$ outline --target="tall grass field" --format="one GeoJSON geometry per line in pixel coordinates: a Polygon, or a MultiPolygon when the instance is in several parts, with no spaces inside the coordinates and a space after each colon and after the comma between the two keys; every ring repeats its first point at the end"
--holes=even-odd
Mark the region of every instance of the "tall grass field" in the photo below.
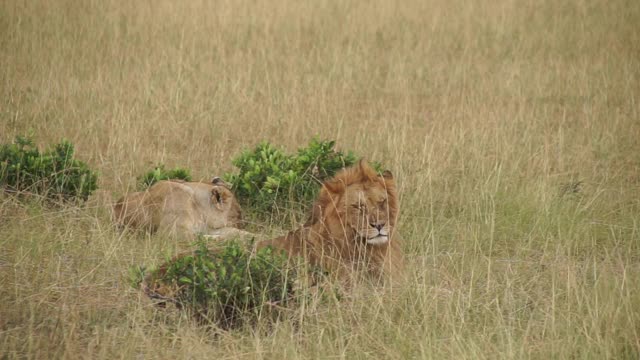
{"type": "MultiPolygon", "coordinates": [[[[76,146],[76,156],[99,172],[98,189],[84,205],[51,206],[36,199],[18,199],[4,192],[0,196],[0,358],[67,359],[308,359],[638,359],[640,355],[640,1],[632,0],[361,1],[151,0],[0,0],[0,143],[11,143],[16,135],[31,134],[41,149],[66,138],[76,146]],[[264,140],[291,152],[315,137],[336,140],[338,147],[386,165],[398,180],[401,208],[398,230],[403,236],[408,284],[396,290],[356,288],[342,299],[294,309],[296,321],[284,318],[268,327],[226,331],[200,325],[180,310],[158,308],[128,282],[129,267],[143,264],[153,266],[176,253],[194,248],[190,241],[117,231],[111,223],[111,206],[120,196],[135,189],[137,177],[158,163],[189,168],[196,180],[233,171],[232,158],[264,140]]],[[[253,225],[260,232],[279,235],[301,223],[272,221],[253,225]]]]}

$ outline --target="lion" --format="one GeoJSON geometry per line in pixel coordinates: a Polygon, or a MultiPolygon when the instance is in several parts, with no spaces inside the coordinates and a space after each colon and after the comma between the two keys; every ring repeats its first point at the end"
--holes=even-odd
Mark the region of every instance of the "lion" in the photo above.
{"type": "Polygon", "coordinates": [[[171,235],[191,236],[197,234],[207,235],[215,237],[228,232],[228,228],[235,228],[239,229],[243,227],[242,214],[241,208],[237,200],[226,184],[221,179],[216,177],[210,183],[200,182],[188,182],[180,180],[166,180],[157,182],[145,191],[130,193],[121,198],[114,206],[114,216],[116,224],[122,228],[142,229],[153,234],[157,232],[171,235]]]}
{"type": "MultiPolygon", "coordinates": [[[[285,251],[290,261],[301,258],[313,268],[319,268],[348,287],[353,283],[354,275],[365,274],[375,281],[384,280],[403,281],[404,258],[401,249],[401,239],[395,228],[399,212],[398,197],[394,178],[388,170],[379,175],[366,161],[360,161],[357,165],[343,170],[331,179],[325,181],[314,204],[308,221],[301,227],[275,239],[257,241],[254,246],[255,250],[267,247],[285,251]]],[[[161,265],[157,271],[147,276],[142,283],[142,289],[151,298],[171,301],[177,289],[174,284],[166,283],[163,277],[169,265],[188,254],[181,254],[161,265]]]]}
{"type": "Polygon", "coordinates": [[[318,266],[328,272],[336,274],[338,278],[343,278],[357,270],[362,270],[376,277],[383,275],[398,277],[403,267],[403,258],[400,246],[400,238],[395,228],[398,217],[398,197],[395,182],[390,171],[386,171],[379,175],[369,164],[362,160],[357,165],[343,170],[324,183],[311,212],[311,216],[304,226],[285,235],[271,240],[262,241],[257,244],[258,249],[269,246],[274,248],[284,250],[290,258],[300,256],[313,266],[318,266]]]}

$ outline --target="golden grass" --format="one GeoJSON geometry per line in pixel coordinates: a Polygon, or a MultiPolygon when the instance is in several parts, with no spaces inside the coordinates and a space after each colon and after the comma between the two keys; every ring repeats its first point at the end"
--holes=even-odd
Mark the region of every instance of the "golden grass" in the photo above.
{"type": "MultiPolygon", "coordinates": [[[[0,197],[0,358],[447,358],[639,358],[640,347],[640,2],[628,0],[508,1],[477,2],[433,0],[385,1],[128,1],[29,0],[0,2],[0,142],[31,131],[42,146],[68,137],[77,147],[79,157],[100,171],[100,189],[84,208],[49,209],[0,197]],[[401,225],[411,276],[410,287],[393,294],[354,294],[338,308],[301,309],[302,323],[281,322],[271,332],[212,333],[196,326],[180,313],[155,309],[125,282],[128,266],[155,263],[189,245],[158,237],[140,237],[114,232],[109,221],[110,203],[133,186],[136,176],[157,162],[188,167],[203,179],[231,170],[232,156],[264,139],[292,150],[304,144],[314,135],[337,140],[340,147],[388,164],[398,180],[402,199],[401,225]]],[[[274,223],[274,233],[290,226],[274,223]]]]}

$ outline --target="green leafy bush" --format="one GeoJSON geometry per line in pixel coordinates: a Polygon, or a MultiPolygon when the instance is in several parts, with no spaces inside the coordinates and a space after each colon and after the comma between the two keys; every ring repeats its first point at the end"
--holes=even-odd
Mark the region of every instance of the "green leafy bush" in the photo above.
{"type": "Polygon", "coordinates": [[[184,168],[165,169],[164,165],[160,164],[153,169],[149,171],[142,176],[138,178],[139,184],[138,186],[140,190],[146,189],[151,186],[157,182],[162,180],[177,179],[187,181],[191,181],[191,175],[189,170],[184,168]]]}
{"type": "MultiPolygon", "coordinates": [[[[256,320],[266,310],[265,305],[285,306],[293,291],[295,273],[287,264],[287,258],[284,253],[275,251],[271,248],[260,249],[254,254],[236,241],[226,241],[220,250],[213,251],[207,248],[204,242],[200,241],[197,250],[191,255],[181,256],[168,262],[161,269],[151,273],[150,279],[156,285],[168,286],[174,289],[171,293],[172,300],[180,307],[190,310],[201,319],[207,319],[224,328],[235,328],[249,321],[256,320]]],[[[141,269],[134,269],[130,274],[132,284],[139,282],[141,269]]]]}
{"type": "Polygon", "coordinates": [[[233,160],[233,165],[238,168],[238,174],[225,174],[225,180],[233,185],[234,193],[242,205],[260,211],[273,209],[274,205],[288,208],[296,204],[303,208],[309,205],[315,198],[319,189],[319,184],[324,180],[331,177],[338,171],[355,163],[357,157],[351,152],[344,153],[334,150],[335,141],[321,141],[314,138],[307,147],[298,149],[296,155],[288,155],[267,142],[262,142],[255,149],[245,151],[233,160]]]}
{"type": "Polygon", "coordinates": [[[54,145],[52,149],[41,153],[29,137],[17,136],[13,144],[3,144],[0,148],[0,186],[10,191],[35,193],[51,199],[66,200],[87,200],[88,196],[97,189],[97,174],[93,171],[83,162],[74,158],[74,147],[69,141],[63,140],[59,143],[54,145]]]}

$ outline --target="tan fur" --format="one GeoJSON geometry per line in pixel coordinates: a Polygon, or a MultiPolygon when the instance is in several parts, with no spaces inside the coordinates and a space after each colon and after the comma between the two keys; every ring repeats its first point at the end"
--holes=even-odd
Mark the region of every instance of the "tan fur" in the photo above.
{"type": "Polygon", "coordinates": [[[172,235],[189,235],[200,234],[217,236],[216,229],[228,227],[242,227],[241,209],[235,197],[223,182],[217,179],[212,183],[175,181],[160,181],[145,191],[128,194],[119,200],[114,207],[114,219],[119,226],[146,230],[150,232],[160,232],[172,235]]]}
{"type": "Polygon", "coordinates": [[[306,259],[310,264],[319,266],[341,278],[348,276],[355,270],[364,270],[373,276],[388,275],[398,278],[403,266],[403,258],[400,246],[400,238],[395,230],[398,213],[398,200],[395,183],[390,172],[378,175],[366,162],[362,161],[357,165],[344,170],[324,183],[317,200],[314,205],[310,219],[303,227],[278,238],[258,243],[258,248],[269,246],[284,250],[292,257],[300,256],[306,259]],[[381,232],[388,235],[387,242],[383,244],[384,238],[374,237],[381,232]],[[380,231],[374,226],[380,226],[380,231]]]}

